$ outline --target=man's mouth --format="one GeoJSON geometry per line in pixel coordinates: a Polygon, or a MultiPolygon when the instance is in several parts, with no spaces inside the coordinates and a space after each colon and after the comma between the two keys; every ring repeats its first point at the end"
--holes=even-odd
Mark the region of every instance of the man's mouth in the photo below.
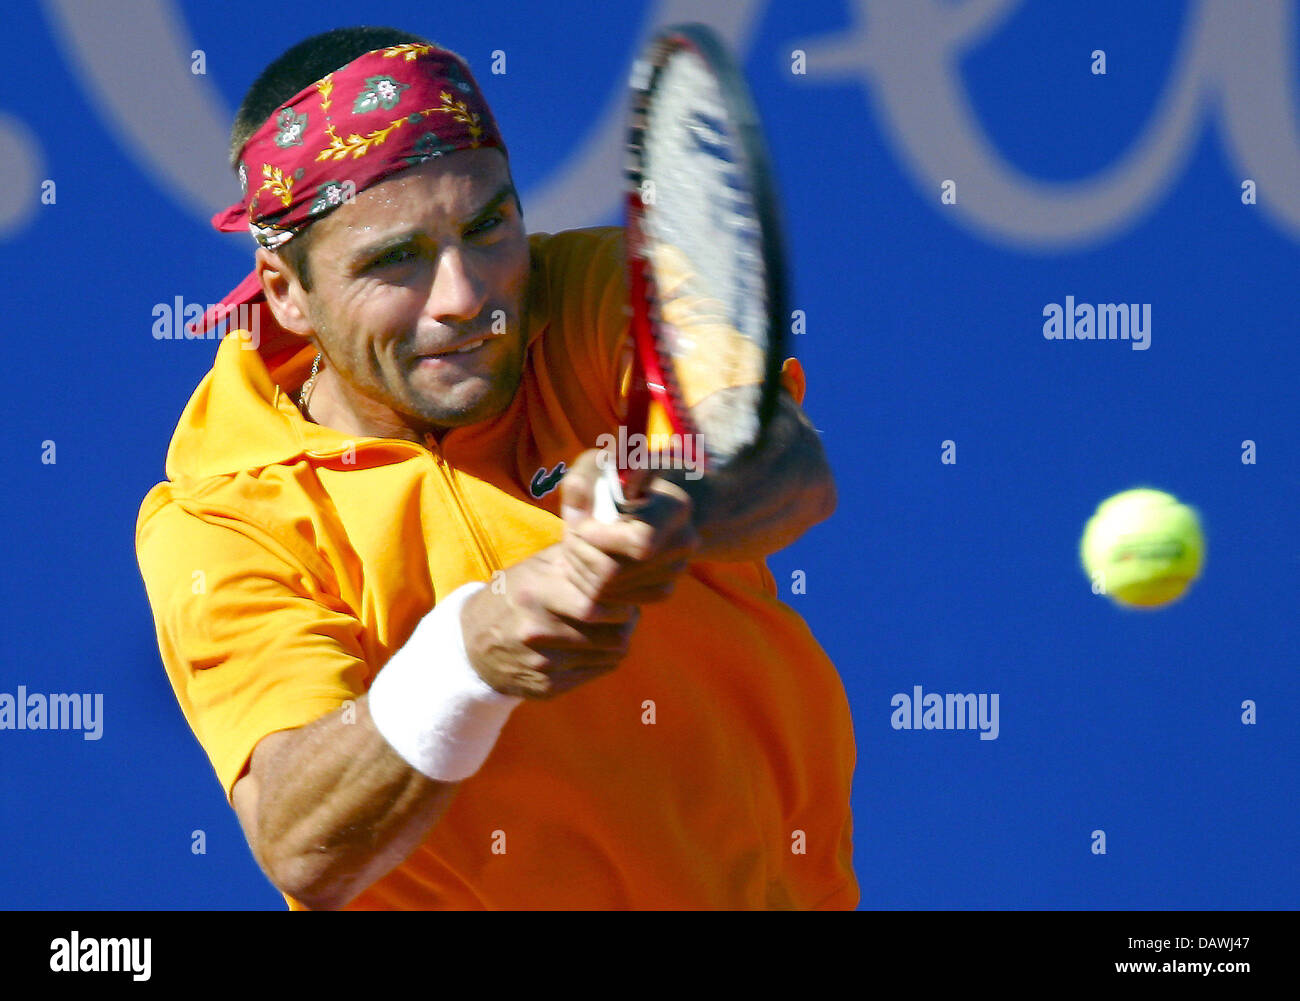
{"type": "Polygon", "coordinates": [[[456,347],[446,349],[442,351],[432,352],[419,356],[418,361],[445,358],[455,355],[472,353],[480,349],[488,342],[496,339],[497,335],[491,334],[462,344],[456,347]]]}
{"type": "Polygon", "coordinates": [[[485,344],[489,338],[485,337],[468,343],[458,348],[442,353],[445,354],[456,354],[469,353],[476,350],[485,344]]]}

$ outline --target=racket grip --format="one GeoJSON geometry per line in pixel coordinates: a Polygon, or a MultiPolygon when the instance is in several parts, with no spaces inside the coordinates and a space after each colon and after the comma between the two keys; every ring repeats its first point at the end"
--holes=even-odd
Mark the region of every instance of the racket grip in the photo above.
{"type": "Polygon", "coordinates": [[[627,505],[617,467],[611,463],[603,468],[602,473],[595,486],[592,515],[596,520],[603,522],[614,522],[619,520],[621,507],[627,505]]]}

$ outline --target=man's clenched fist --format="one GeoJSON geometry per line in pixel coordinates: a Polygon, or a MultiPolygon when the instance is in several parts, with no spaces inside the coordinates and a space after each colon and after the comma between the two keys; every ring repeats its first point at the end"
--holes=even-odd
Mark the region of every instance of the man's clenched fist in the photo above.
{"type": "Polygon", "coordinates": [[[504,571],[504,587],[485,588],[472,597],[462,610],[462,628],[469,661],[488,684],[504,694],[540,698],[555,696],[613,669],[626,655],[642,604],[666,599],[700,543],[693,526],[691,500],[683,489],[659,478],[649,482],[640,507],[610,524],[592,518],[593,497],[600,470],[595,449],[581,455],[561,481],[561,502],[565,528],[563,540],[504,571]]]}

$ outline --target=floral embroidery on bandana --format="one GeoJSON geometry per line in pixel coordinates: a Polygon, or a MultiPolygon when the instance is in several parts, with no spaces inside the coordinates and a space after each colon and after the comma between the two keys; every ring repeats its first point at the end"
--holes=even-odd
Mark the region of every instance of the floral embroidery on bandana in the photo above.
{"type": "Polygon", "coordinates": [[[392,58],[402,54],[404,61],[411,62],[420,55],[433,51],[434,45],[406,43],[384,49],[382,53],[384,58],[392,58]]]}
{"type": "Polygon", "coordinates": [[[290,108],[284,108],[277,118],[276,123],[279,130],[274,139],[277,146],[283,150],[295,145],[303,145],[303,134],[307,126],[308,118],[306,113],[298,115],[290,108]]]}
{"type": "Polygon", "coordinates": [[[309,211],[313,216],[336,207],[348,200],[349,191],[355,191],[355,183],[348,181],[331,180],[322,183],[317,190],[317,196],[310,207],[309,211]]]}
{"type": "Polygon", "coordinates": [[[263,169],[264,182],[259,191],[268,190],[275,196],[280,198],[284,206],[289,206],[292,200],[292,190],[295,179],[292,175],[287,178],[279,167],[275,167],[270,164],[264,164],[263,169]]]}
{"type": "Polygon", "coordinates": [[[327,113],[331,103],[331,95],[333,87],[333,74],[329,74],[315,84],[321,96],[321,110],[327,113]]]}
{"type": "Polygon", "coordinates": [[[379,109],[392,110],[399,103],[402,92],[409,88],[409,84],[400,83],[389,76],[374,76],[366,78],[366,87],[357,95],[353,108],[353,114],[365,113],[379,109]]]}
{"type": "Polygon", "coordinates": [[[426,109],[404,118],[392,121],[386,128],[378,129],[364,136],[352,132],[345,140],[339,138],[332,123],[326,125],[325,130],[330,139],[329,145],[316,156],[317,162],[329,159],[342,160],[350,153],[354,159],[364,156],[374,147],[382,144],[394,130],[402,128],[405,124],[418,122],[422,117],[437,109],[426,109]]]}
{"type": "Polygon", "coordinates": [[[483,131],[479,124],[480,116],[476,113],[470,113],[465,101],[453,100],[450,94],[444,91],[440,94],[441,104],[437,110],[450,114],[457,121],[466,126],[471,138],[471,148],[477,148],[483,131]]]}

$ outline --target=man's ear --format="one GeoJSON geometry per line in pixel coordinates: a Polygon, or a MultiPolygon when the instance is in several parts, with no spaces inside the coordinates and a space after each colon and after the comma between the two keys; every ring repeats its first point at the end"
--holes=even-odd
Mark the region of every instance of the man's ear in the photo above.
{"type": "Polygon", "coordinates": [[[255,268],[268,304],[277,323],[285,330],[306,337],[314,336],[315,331],[310,318],[307,295],[293,271],[277,254],[260,246],[255,253],[255,268]]]}

